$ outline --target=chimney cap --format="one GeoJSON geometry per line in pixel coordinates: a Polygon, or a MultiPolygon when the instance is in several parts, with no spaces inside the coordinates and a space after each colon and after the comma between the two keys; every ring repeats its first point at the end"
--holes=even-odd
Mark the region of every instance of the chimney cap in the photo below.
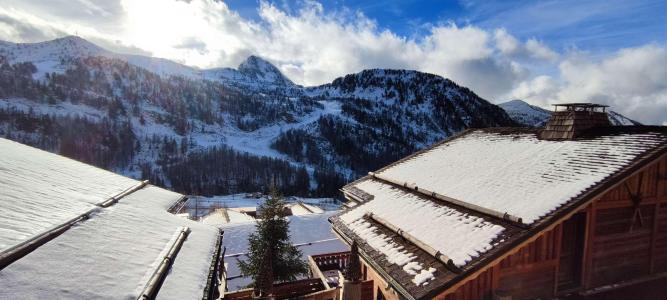
{"type": "Polygon", "coordinates": [[[551,105],[554,106],[554,111],[558,112],[559,107],[564,107],[566,111],[577,111],[600,112],[605,112],[606,108],[610,106],[606,105],[592,103],[559,103],[551,105]]]}
{"type": "Polygon", "coordinates": [[[591,103],[558,103],[556,104],[552,104],[552,106],[557,106],[555,107],[562,106],[581,107],[610,107],[607,105],[591,103]]]}

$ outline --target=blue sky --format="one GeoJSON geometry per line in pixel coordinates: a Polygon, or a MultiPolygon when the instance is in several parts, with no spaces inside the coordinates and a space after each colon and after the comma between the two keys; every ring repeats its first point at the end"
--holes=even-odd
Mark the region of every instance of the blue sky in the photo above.
{"type": "Polygon", "coordinates": [[[667,124],[667,1],[642,0],[632,1],[609,0],[605,1],[568,0],[534,1],[498,1],[464,0],[458,1],[282,0],[30,0],[0,0],[0,40],[15,42],[36,42],[76,34],[112,51],[165,58],[198,68],[235,67],[250,55],[259,55],[272,63],[294,82],[307,86],[323,84],[341,76],[371,68],[409,69],[441,75],[469,88],[494,104],[517,98],[547,108],[557,102],[594,102],[606,104],[622,114],[648,124],[667,124]]]}
{"type": "MultiPolygon", "coordinates": [[[[519,39],[537,38],[552,48],[563,49],[574,47],[601,54],[612,52],[620,48],[633,47],[649,43],[665,43],[667,39],[667,1],[644,0],[632,1],[625,0],[593,1],[582,0],[574,1],[497,1],[409,0],[379,1],[363,0],[329,0],[320,2],[327,11],[345,10],[358,11],[377,22],[378,27],[389,30],[403,36],[412,37],[428,34],[428,25],[453,22],[461,26],[469,24],[489,30],[501,27],[506,29],[519,39]]],[[[244,0],[226,0],[228,6],[246,18],[260,21],[258,10],[260,1],[244,0]]],[[[275,5],[294,13],[305,1],[268,1],[275,5]]]]}

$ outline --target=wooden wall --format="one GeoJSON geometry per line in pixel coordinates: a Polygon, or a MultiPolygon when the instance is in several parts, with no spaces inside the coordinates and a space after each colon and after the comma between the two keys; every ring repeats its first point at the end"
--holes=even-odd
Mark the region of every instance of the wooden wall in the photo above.
{"type": "MultiPolygon", "coordinates": [[[[627,280],[636,279],[667,271],[667,157],[651,164],[613,189],[602,195],[581,211],[585,223],[580,235],[584,241],[577,259],[581,261],[576,282],[575,289],[567,291],[581,291],[627,280]],[[636,212],[631,193],[636,195],[638,190],[641,197],[638,208],[642,218],[641,225],[637,216],[632,223],[633,216],[636,212]]],[[[573,231],[563,224],[568,222],[572,223],[572,219],[563,222],[517,250],[474,278],[452,290],[447,291],[437,298],[449,300],[460,299],[491,299],[493,294],[510,295],[515,299],[552,298],[565,289],[558,281],[569,278],[564,275],[573,270],[561,270],[569,265],[561,260],[564,247],[562,243],[573,231]]]]}
{"type": "Polygon", "coordinates": [[[638,278],[659,272],[667,271],[667,252],[663,251],[667,244],[667,221],[667,206],[667,196],[664,177],[667,172],[667,158],[648,166],[640,173],[631,177],[615,188],[606,193],[591,205],[588,210],[591,217],[589,224],[593,230],[589,231],[587,240],[591,241],[586,253],[586,262],[584,282],[584,288],[588,289],[621,281],[638,278]],[[639,194],[640,204],[635,207],[631,194],[639,194]]]}

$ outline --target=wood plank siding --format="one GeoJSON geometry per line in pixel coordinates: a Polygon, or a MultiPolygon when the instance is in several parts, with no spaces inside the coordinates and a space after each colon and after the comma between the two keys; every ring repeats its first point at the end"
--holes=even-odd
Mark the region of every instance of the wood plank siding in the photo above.
{"type": "Polygon", "coordinates": [[[436,299],[491,299],[495,296],[511,295],[512,299],[552,298],[575,292],[580,292],[600,287],[667,273],[667,157],[663,156],[660,160],[652,162],[594,200],[587,206],[549,230],[541,233],[538,238],[515,249],[508,255],[476,276],[439,295],[436,299]]]}

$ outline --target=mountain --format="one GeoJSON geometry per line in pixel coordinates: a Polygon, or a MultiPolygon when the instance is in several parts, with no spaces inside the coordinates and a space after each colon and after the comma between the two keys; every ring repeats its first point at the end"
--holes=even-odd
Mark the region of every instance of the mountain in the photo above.
{"type": "Polygon", "coordinates": [[[642,125],[642,123],[636,121],[628,118],[618,113],[613,111],[609,111],[608,113],[608,117],[612,125],[621,126],[623,126],[642,125]]]}
{"type": "Polygon", "coordinates": [[[551,112],[536,106],[531,105],[521,100],[512,100],[497,105],[505,110],[510,117],[516,122],[525,126],[532,127],[543,127],[551,116],[551,112]]]}
{"type": "Polygon", "coordinates": [[[415,71],[374,69],[344,76],[322,86],[304,87],[294,84],[269,62],[257,56],[251,56],[236,69],[224,68],[201,70],[163,59],[113,53],[77,37],[68,37],[47,42],[26,44],[0,42],[0,136],[12,139],[138,178],[145,178],[183,193],[211,195],[262,190],[274,181],[287,195],[335,195],[342,184],[390,162],[470,127],[510,126],[517,125],[502,109],[477,96],[474,92],[440,76],[415,71]]]}
{"type": "Polygon", "coordinates": [[[62,72],[69,68],[69,63],[78,59],[94,56],[98,56],[125,61],[131,65],[142,68],[161,76],[180,76],[186,78],[199,80],[203,78],[210,80],[245,85],[262,86],[293,86],[294,84],[288,79],[274,66],[267,61],[257,56],[251,56],[239,65],[238,69],[226,68],[219,68],[202,70],[184,65],[165,59],[138,55],[120,54],[108,51],[86,40],[76,36],[68,36],[50,41],[35,43],[21,43],[1,42],[0,47],[0,56],[4,56],[10,63],[31,62],[37,66],[39,73],[35,76],[40,77],[47,72],[62,72]]]}
{"type": "Polygon", "coordinates": [[[282,74],[277,68],[267,61],[257,56],[250,56],[238,66],[238,72],[244,75],[249,79],[265,83],[280,85],[294,85],[294,83],[282,74]]]}
{"type": "MultiPolygon", "coordinates": [[[[512,100],[497,105],[505,110],[512,120],[524,126],[531,127],[540,127],[544,126],[551,116],[552,112],[547,110],[527,103],[521,100],[512,100]]],[[[642,124],[613,111],[608,111],[608,117],[611,124],[617,126],[642,125],[642,124]]]]}

